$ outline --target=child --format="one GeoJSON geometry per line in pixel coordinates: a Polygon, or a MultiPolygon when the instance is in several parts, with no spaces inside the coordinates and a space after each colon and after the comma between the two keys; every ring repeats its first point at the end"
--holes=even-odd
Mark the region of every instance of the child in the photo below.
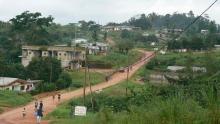
{"type": "Polygon", "coordinates": [[[61,95],[61,94],[58,94],[58,100],[60,103],[61,95]]]}
{"type": "Polygon", "coordinates": [[[26,109],[24,107],[22,113],[23,118],[25,118],[26,114],[26,109]]]}
{"type": "Polygon", "coordinates": [[[37,112],[37,124],[40,124],[41,120],[43,116],[43,110],[42,109],[38,109],[37,112]]]}

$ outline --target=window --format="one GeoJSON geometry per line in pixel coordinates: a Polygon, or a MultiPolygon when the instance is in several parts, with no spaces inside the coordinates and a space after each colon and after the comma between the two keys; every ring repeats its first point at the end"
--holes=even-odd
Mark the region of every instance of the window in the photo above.
{"type": "Polygon", "coordinates": [[[64,53],[64,56],[66,56],[66,53],[64,53]]]}
{"type": "Polygon", "coordinates": [[[59,53],[59,56],[61,56],[61,53],[59,53]]]}
{"type": "Polygon", "coordinates": [[[28,53],[31,54],[31,52],[28,53]]]}
{"type": "Polygon", "coordinates": [[[23,90],[25,89],[25,86],[21,86],[20,89],[23,90]]]}

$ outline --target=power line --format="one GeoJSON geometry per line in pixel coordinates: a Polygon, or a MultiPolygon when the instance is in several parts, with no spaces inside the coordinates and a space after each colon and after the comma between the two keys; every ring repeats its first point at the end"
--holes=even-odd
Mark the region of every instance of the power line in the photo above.
{"type": "MultiPolygon", "coordinates": [[[[179,36],[180,38],[182,34],[186,32],[189,28],[199,20],[202,16],[204,14],[212,7],[215,5],[213,4],[215,4],[219,1],[217,0],[216,0],[206,9],[196,18],[188,25],[187,25],[181,33],[174,38],[175,39],[179,38],[179,36]]],[[[163,47],[161,47],[161,49],[158,50],[158,51],[162,49],[163,49],[164,46],[165,48],[165,44],[163,47]]],[[[166,41],[165,39],[161,38],[160,37],[161,40],[166,41]]]]}
{"type": "Polygon", "coordinates": [[[206,9],[194,20],[187,26],[185,27],[183,31],[179,36],[180,36],[186,31],[195,23],[202,17],[202,15],[206,13],[218,0],[216,0],[206,9]]]}

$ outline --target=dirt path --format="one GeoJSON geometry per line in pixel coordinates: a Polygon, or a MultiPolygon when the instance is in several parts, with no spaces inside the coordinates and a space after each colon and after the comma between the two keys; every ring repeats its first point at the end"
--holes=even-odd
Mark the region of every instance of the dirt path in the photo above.
{"type": "MultiPolygon", "coordinates": [[[[4,113],[0,115],[0,124],[36,124],[36,120],[34,116],[34,102],[32,102],[25,106],[26,110],[27,117],[23,119],[22,116],[22,111],[24,107],[17,108],[10,111],[4,113]]],[[[126,79],[127,76],[126,73],[117,73],[112,76],[112,78],[107,82],[105,82],[92,86],[92,91],[94,91],[105,88],[110,87],[117,84],[126,79]]],[[[40,99],[41,100],[42,100],[44,104],[44,115],[48,114],[48,113],[53,111],[57,106],[59,104],[60,104],[57,100],[53,101],[52,96],[51,96],[40,99]]],[[[140,68],[146,63],[154,56],[153,52],[144,52],[145,54],[143,58],[139,61],[135,63],[132,67],[132,69],[129,76],[131,76],[140,68]]],[[[61,102],[64,102],[73,98],[75,98],[83,96],[83,90],[82,88],[74,91],[63,93],[61,96],[61,102]]],[[[88,86],[86,89],[86,94],[88,94],[90,93],[89,88],[88,86]]],[[[44,124],[48,124],[47,120],[41,123],[44,124]]]]}

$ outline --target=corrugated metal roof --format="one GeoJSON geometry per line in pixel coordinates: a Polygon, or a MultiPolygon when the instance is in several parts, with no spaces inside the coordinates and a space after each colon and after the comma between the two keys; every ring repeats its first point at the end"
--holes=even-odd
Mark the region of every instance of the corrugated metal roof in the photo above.
{"type": "Polygon", "coordinates": [[[13,82],[17,80],[18,80],[18,78],[14,78],[6,77],[0,77],[0,86],[3,86],[8,85],[13,82]]]}

